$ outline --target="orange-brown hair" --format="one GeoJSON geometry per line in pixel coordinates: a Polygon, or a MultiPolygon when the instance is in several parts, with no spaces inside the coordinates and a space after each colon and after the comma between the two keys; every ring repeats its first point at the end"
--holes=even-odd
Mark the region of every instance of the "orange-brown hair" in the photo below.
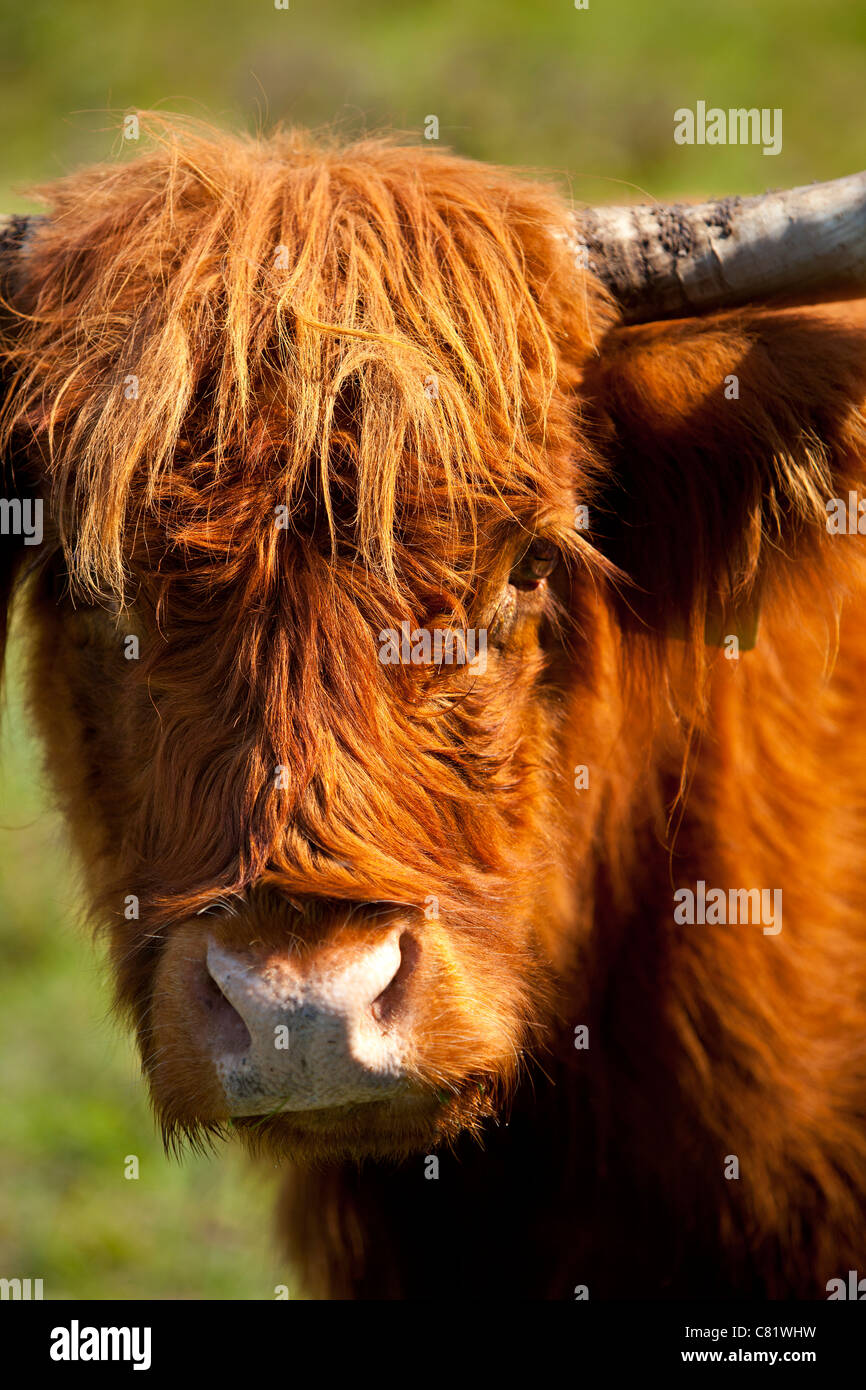
{"type": "MultiPolygon", "coordinates": [[[[288,1113],[237,1127],[251,1144],[328,1164],[295,1179],[283,1211],[312,1285],[335,1292],[408,1295],[456,1281],[464,1293],[494,1277],[506,1211],[521,1235],[510,1258],[509,1291],[566,1296],[576,1281],[615,1294],[622,1267],[658,1292],[804,1292],[856,1258],[866,1183],[862,866],[865,742],[858,715],[866,646],[852,607],[866,592],[859,539],[827,535],[826,500],[863,485],[866,313],[863,304],[765,309],[624,329],[602,288],[569,258],[569,207],[554,189],[464,159],[376,138],[345,147],[295,132],[239,139],[149,117],[153,148],[133,161],[76,173],[44,190],[50,214],[15,252],[3,340],[6,386],[0,437],[17,488],[46,497],[47,541],[23,598],[32,633],[32,695],[70,824],[86,863],[94,916],[110,926],[120,1001],[136,1022],[157,1109],[169,1141],[223,1132],[213,1080],[184,1027],[186,964],[201,951],[201,912],[217,901],[231,910],[212,927],[223,943],[305,951],[332,933],[351,946],[397,903],[418,939],[415,1081],[425,1100],[411,1124],[384,1107],[302,1121],[288,1113]],[[784,887],[789,904],[782,938],[672,926],[672,888],[696,881],[784,887]],[[491,661],[485,674],[382,666],[375,636],[404,622],[489,629],[491,661]],[[450,1207],[420,1206],[418,1172],[377,1163],[449,1141],[457,1149],[450,1207]],[[710,631],[737,632],[748,609],[761,610],[757,648],[727,663],[710,631]],[[541,539],[565,561],[549,582],[520,586],[520,557],[541,539]],[[124,664],[118,642],[132,633],[143,659],[124,664]],[[725,1154],[740,1155],[743,1182],[723,1179],[725,1154]],[[590,1026],[590,1051],[572,1046],[579,1024],[590,1026]],[[590,531],[574,526],[576,505],[589,506],[590,531]]],[[[0,568],[7,590],[28,556],[7,545],[0,568]]]]}

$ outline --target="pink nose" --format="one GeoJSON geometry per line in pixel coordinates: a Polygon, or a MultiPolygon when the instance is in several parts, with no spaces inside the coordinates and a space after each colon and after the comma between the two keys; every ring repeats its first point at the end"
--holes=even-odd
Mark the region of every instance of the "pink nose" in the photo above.
{"type": "Polygon", "coordinates": [[[223,998],[211,998],[208,1028],[211,1053],[231,1116],[259,1115],[282,1111],[302,1111],[382,1099],[405,1089],[406,1039],[398,1027],[412,958],[411,938],[397,926],[382,940],[343,948],[327,947],[307,956],[271,955],[264,961],[251,953],[236,954],[209,940],[206,970],[223,998]]]}

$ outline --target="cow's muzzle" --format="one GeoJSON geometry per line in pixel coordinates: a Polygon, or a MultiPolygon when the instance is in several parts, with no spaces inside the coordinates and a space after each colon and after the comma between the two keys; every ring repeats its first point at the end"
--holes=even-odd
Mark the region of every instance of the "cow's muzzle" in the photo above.
{"type": "Polygon", "coordinates": [[[404,1028],[417,948],[412,935],[398,924],[362,946],[325,945],[299,955],[273,951],[232,951],[210,938],[194,1007],[201,1009],[204,1040],[225,1098],[227,1115],[235,1117],[330,1108],[380,1100],[405,1091],[410,1032],[404,1028]]]}

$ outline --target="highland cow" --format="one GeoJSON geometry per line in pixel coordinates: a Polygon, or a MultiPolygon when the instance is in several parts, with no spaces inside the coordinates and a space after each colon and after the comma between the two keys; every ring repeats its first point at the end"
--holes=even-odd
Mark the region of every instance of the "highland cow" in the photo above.
{"type": "Polygon", "coordinates": [[[866,1266],[866,867],[864,542],[826,524],[832,499],[866,496],[866,304],[852,295],[863,282],[862,186],[855,182],[697,209],[577,212],[555,187],[451,155],[373,138],[347,146],[294,133],[239,139],[151,119],[152,147],[139,157],[74,174],[44,189],[45,217],[9,220],[2,243],[4,499],[45,506],[41,545],[11,532],[0,537],[0,585],[29,647],[30,698],[58,798],[84,869],[91,913],[108,937],[119,1008],[135,1028],[151,1097],[169,1149],[233,1135],[287,1167],[279,1220],[299,1286],[312,1296],[378,1298],[826,1297],[827,1281],[866,1266]],[[443,635],[484,634],[484,660],[435,660],[443,635]],[[762,894],[778,905],[773,931],[762,930],[762,894]],[[386,633],[401,634],[394,660],[379,659],[386,633]],[[711,916],[711,892],[739,909],[711,916]]]}

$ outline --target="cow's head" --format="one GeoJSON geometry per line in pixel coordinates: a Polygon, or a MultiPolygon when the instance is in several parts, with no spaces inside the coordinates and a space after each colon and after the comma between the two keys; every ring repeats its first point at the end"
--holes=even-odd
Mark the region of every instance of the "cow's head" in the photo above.
{"type": "Polygon", "coordinates": [[[824,500],[858,423],[860,338],[838,320],[752,313],[627,329],[591,267],[576,265],[570,215],[555,193],[485,166],[379,142],[328,150],[293,135],[259,143],[165,135],[150,154],[120,168],[89,171],[51,187],[49,219],[7,233],[7,500],[44,500],[44,541],[3,537],[5,581],[22,589],[22,631],[30,638],[32,700],[98,919],[108,926],[120,1005],[134,1021],[157,1112],[171,1140],[234,1127],[251,1142],[300,1155],[399,1154],[476,1127],[506,1099],[529,1052],[544,1048],[567,993],[575,1012],[591,930],[629,896],[634,851],[629,826],[665,817],[664,792],[678,787],[712,649],[703,644],[706,622],[735,627],[822,525],[824,500]],[[647,698],[625,705],[627,676],[647,698]]]}

